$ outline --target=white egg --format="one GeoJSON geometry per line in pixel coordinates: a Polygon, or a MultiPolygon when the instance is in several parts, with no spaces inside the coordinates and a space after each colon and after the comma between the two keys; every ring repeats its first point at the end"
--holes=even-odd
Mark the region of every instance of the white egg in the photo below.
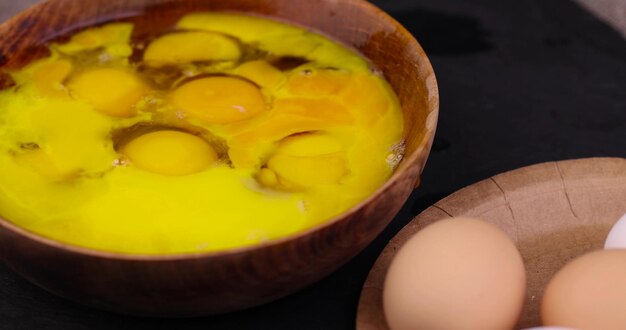
{"type": "Polygon", "coordinates": [[[626,249],[626,213],[612,228],[608,235],[607,240],[606,238],[604,249],[626,249]]]}

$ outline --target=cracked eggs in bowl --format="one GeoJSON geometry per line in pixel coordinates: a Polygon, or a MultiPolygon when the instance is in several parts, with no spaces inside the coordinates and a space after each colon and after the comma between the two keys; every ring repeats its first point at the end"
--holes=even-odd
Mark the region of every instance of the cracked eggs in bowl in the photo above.
{"type": "Polygon", "coordinates": [[[416,41],[397,23],[371,5],[361,1],[322,1],[319,5],[273,1],[157,1],[92,1],[57,15],[68,1],[46,1],[0,26],[7,41],[0,48],[4,58],[0,107],[0,216],[0,240],[4,260],[19,273],[52,292],[99,308],[140,315],[192,316],[224,312],[254,306],[284,296],[332,272],[366,246],[383,229],[403,204],[421,173],[432,142],[437,116],[437,88],[430,64],[416,41]]]}

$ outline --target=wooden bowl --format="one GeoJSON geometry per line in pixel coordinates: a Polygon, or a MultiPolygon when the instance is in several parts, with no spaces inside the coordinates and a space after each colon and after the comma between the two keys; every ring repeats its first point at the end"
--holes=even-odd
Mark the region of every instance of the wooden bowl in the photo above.
{"type": "Polygon", "coordinates": [[[309,1],[275,0],[49,0],[31,8],[1,25],[0,64],[3,68],[16,68],[46,53],[46,41],[91,25],[126,18],[137,24],[138,31],[164,32],[185,14],[197,11],[235,11],[272,17],[323,32],[361,51],[384,73],[399,96],[405,114],[407,151],[405,159],[391,179],[371,197],[345,213],[315,228],[287,238],[252,247],[213,253],[189,254],[162,257],[115,254],[71,246],[39,236],[18,227],[6,219],[0,219],[0,254],[10,267],[37,285],[66,298],[102,309],[137,315],[168,317],[195,316],[229,312],[269,302],[294,292],[330,274],[366,247],[388,224],[406,200],[418,181],[430,151],[438,117],[438,89],[432,68],[420,45],[399,23],[366,1],[356,0],[313,0],[309,1]]]}

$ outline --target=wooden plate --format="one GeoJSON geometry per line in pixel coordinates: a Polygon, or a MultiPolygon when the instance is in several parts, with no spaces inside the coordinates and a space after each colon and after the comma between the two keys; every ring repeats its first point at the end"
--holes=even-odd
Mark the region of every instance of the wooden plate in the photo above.
{"type": "Polygon", "coordinates": [[[357,314],[357,330],[388,330],[382,308],[382,289],[387,269],[397,250],[413,235],[426,226],[438,220],[452,216],[462,216],[477,217],[496,225],[509,235],[516,243],[524,260],[527,271],[528,285],[524,310],[518,323],[519,328],[535,326],[540,324],[539,310],[543,289],[554,273],[570,260],[588,251],[602,248],[607,234],[613,225],[626,211],[626,158],[593,158],[586,159],[546,163],[523,168],[496,176],[463,189],[438,202],[419,215],[394,237],[381,254],[372,269],[363,287],[357,314]]]}

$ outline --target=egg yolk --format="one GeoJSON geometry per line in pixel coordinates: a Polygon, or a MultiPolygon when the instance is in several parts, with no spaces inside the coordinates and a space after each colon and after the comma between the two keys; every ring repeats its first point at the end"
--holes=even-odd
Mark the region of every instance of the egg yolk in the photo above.
{"type": "Polygon", "coordinates": [[[62,98],[68,95],[66,87],[63,85],[63,81],[69,76],[73,69],[73,66],[71,62],[66,60],[62,60],[53,62],[44,65],[36,71],[33,76],[33,80],[36,86],[42,95],[62,98]]]}
{"type": "Polygon", "coordinates": [[[68,84],[73,96],[92,105],[96,111],[114,117],[131,117],[136,113],[135,104],[141,100],[147,93],[148,89],[142,81],[134,75],[124,70],[108,68],[99,68],[82,73],[70,80],[68,84]]]}
{"type": "Polygon", "coordinates": [[[237,68],[234,73],[240,76],[247,78],[261,86],[268,88],[272,88],[278,86],[283,80],[285,76],[282,72],[264,60],[257,60],[244,63],[237,68]]]}
{"type": "Polygon", "coordinates": [[[270,159],[268,163],[268,168],[274,171],[286,188],[309,188],[317,185],[336,184],[348,173],[347,165],[343,157],[335,156],[303,157],[295,157],[287,155],[279,154],[270,159]]]}
{"type": "Polygon", "coordinates": [[[54,47],[64,54],[77,54],[83,52],[96,50],[101,48],[105,50],[107,54],[113,56],[126,57],[132,55],[132,49],[128,43],[131,37],[134,28],[132,24],[128,23],[112,23],[101,27],[88,29],[73,36],[68,43],[61,45],[55,45],[54,47]]]}
{"type": "MultiPolygon", "coordinates": [[[[266,169],[275,173],[278,182],[288,189],[306,189],[317,185],[336,184],[340,182],[343,177],[350,172],[343,148],[339,142],[331,137],[319,134],[307,134],[291,137],[283,141],[275,154],[269,159],[266,169]]],[[[268,173],[261,173],[260,180],[262,184],[272,184],[268,173]]]]}
{"type": "Polygon", "coordinates": [[[171,102],[175,107],[184,111],[187,115],[201,120],[209,124],[226,124],[233,123],[249,119],[266,110],[266,104],[263,96],[260,90],[253,84],[241,79],[229,77],[212,77],[195,80],[183,85],[174,91],[171,96],[171,102]]]}
{"type": "Polygon", "coordinates": [[[194,135],[182,132],[169,130],[149,133],[141,136],[133,140],[123,147],[122,153],[129,158],[132,164],[138,168],[158,174],[174,176],[183,176],[201,172],[213,164],[218,160],[218,156],[216,152],[208,142],[201,138],[194,135]]]}
{"type": "Polygon", "coordinates": [[[343,147],[339,141],[331,136],[321,133],[316,133],[314,134],[306,134],[293,136],[282,141],[279,147],[279,151],[284,154],[297,157],[307,157],[334,154],[343,151],[343,147]]]}
{"type": "Polygon", "coordinates": [[[169,34],[157,39],[151,43],[144,54],[144,60],[148,65],[155,66],[161,66],[171,64],[176,64],[209,61],[234,61],[239,59],[241,55],[241,51],[235,41],[223,35],[219,34],[204,32],[181,32],[169,34]]]}

